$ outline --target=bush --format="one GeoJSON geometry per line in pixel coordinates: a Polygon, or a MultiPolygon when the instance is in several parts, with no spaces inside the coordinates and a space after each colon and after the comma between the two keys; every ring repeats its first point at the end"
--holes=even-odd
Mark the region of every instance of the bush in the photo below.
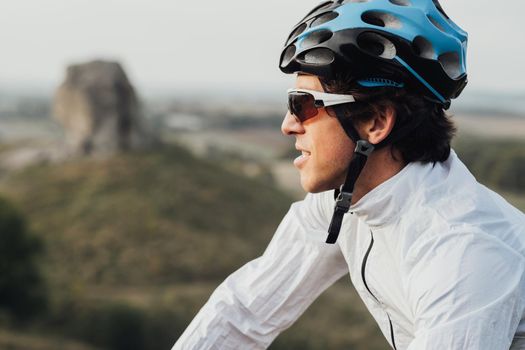
{"type": "Polygon", "coordinates": [[[47,324],[47,328],[59,330],[61,336],[66,336],[105,349],[117,350],[130,349],[144,349],[143,341],[144,337],[143,331],[145,319],[142,311],[123,303],[99,302],[88,302],[79,300],[73,301],[65,302],[54,311],[50,317],[51,324],[47,324]]]}
{"type": "Polygon", "coordinates": [[[54,310],[45,328],[52,330],[59,336],[65,336],[106,350],[161,350],[171,348],[189,321],[187,315],[181,315],[176,312],[157,307],[150,309],[135,306],[123,301],[112,301],[73,299],[65,302],[54,310]]]}
{"type": "Polygon", "coordinates": [[[36,259],[42,248],[41,241],[27,231],[25,221],[19,212],[6,200],[0,198],[0,309],[6,312],[16,320],[24,320],[42,311],[46,304],[46,295],[36,259]]]}

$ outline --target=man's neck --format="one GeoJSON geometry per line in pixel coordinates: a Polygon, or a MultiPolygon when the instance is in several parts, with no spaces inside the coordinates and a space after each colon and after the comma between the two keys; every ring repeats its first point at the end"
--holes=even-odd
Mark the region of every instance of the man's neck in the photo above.
{"type": "Polygon", "coordinates": [[[352,200],[352,204],[356,203],[364,196],[375,188],[401,171],[406,165],[402,158],[401,154],[395,150],[391,150],[389,146],[381,149],[373,151],[369,157],[366,164],[356,182],[353,193],[352,200]]]}

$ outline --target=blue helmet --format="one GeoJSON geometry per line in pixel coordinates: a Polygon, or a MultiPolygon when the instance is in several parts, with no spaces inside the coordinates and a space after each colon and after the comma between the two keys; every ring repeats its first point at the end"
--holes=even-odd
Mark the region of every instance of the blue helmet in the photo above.
{"type": "Polygon", "coordinates": [[[348,73],[363,87],[389,86],[405,88],[419,93],[431,100],[448,107],[450,99],[458,97],[467,84],[466,55],[468,35],[447,16],[437,0],[335,0],[321,3],[294,27],[285,44],[280,59],[280,69],[286,73],[304,72],[329,79],[334,78],[338,72],[348,73]]]}

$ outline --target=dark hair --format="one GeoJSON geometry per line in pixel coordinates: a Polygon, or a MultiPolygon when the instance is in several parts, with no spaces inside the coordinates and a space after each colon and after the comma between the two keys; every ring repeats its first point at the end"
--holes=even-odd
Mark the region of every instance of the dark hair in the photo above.
{"type": "Polygon", "coordinates": [[[340,74],[332,80],[320,79],[325,92],[343,94],[353,94],[357,102],[347,104],[338,109],[339,112],[343,111],[345,117],[351,118],[352,122],[357,123],[369,120],[379,113],[384,113],[388,107],[393,108],[396,116],[396,121],[392,133],[393,138],[391,143],[392,147],[399,151],[406,163],[415,162],[432,163],[445,161],[449,156],[451,148],[450,144],[456,129],[450,118],[445,112],[442,106],[425,98],[421,95],[402,88],[386,87],[362,88],[350,75],[340,74]],[[402,130],[409,128],[408,132],[402,135],[402,130]],[[402,136],[398,139],[394,136],[397,132],[402,136]]]}

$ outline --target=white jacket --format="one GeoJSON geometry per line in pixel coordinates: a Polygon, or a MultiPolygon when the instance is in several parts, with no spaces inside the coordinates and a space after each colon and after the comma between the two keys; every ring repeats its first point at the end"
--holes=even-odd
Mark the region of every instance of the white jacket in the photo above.
{"type": "Polygon", "coordinates": [[[226,279],[216,290],[171,350],[206,349],[266,349],[279,333],[291,325],[322,292],[345,274],[350,273],[353,284],[390,344],[396,349],[423,350],[477,349],[482,350],[525,349],[525,216],[495,193],[478,183],[453,152],[445,163],[430,164],[410,163],[399,173],[364,196],[345,217],[337,245],[324,244],[334,205],[333,191],[307,195],[303,201],[293,204],[263,255],[245,265],[226,279]]]}

